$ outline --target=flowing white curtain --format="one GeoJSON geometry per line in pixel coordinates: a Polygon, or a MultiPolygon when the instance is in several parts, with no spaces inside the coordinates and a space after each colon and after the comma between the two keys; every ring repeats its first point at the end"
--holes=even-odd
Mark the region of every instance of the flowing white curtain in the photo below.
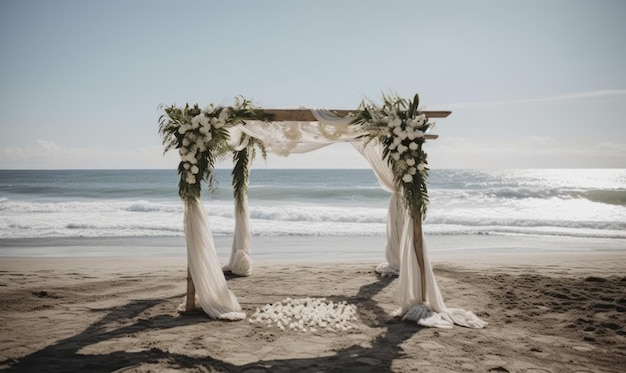
{"type": "Polygon", "coordinates": [[[395,189],[392,171],[388,165],[383,159],[383,147],[377,139],[375,139],[366,144],[365,142],[356,140],[351,142],[354,147],[361,153],[371,166],[381,186],[391,194],[388,206],[387,227],[387,242],[385,250],[385,255],[387,262],[380,264],[375,270],[382,275],[398,275],[400,263],[400,255],[399,251],[400,245],[401,231],[404,221],[404,215],[402,212],[402,199],[395,189]]]}
{"type": "Polygon", "coordinates": [[[229,263],[223,269],[223,271],[229,271],[239,276],[250,276],[252,273],[252,261],[250,257],[251,237],[249,225],[249,212],[247,195],[244,195],[240,205],[236,200],[235,207],[235,222],[234,233],[229,263]]]}
{"type": "Polygon", "coordinates": [[[451,328],[455,324],[471,328],[483,328],[487,323],[476,316],[473,312],[455,308],[446,308],[427,254],[426,245],[422,232],[415,232],[413,220],[405,209],[405,217],[400,242],[400,271],[398,289],[400,308],[398,313],[408,319],[415,321],[421,325],[430,327],[451,328]],[[435,312],[431,314],[425,314],[415,311],[423,308],[422,297],[422,290],[424,286],[426,298],[423,303],[435,312]],[[414,247],[414,234],[422,235],[422,248],[414,247]],[[415,250],[422,250],[424,268],[419,267],[415,250]],[[421,283],[423,269],[425,284],[421,283]]]}
{"type": "Polygon", "coordinates": [[[243,320],[245,316],[234,294],[229,290],[218,259],[207,215],[201,202],[196,198],[185,203],[184,222],[184,229],[187,245],[188,268],[195,286],[197,299],[204,311],[211,317],[219,319],[236,320],[243,320]]]}

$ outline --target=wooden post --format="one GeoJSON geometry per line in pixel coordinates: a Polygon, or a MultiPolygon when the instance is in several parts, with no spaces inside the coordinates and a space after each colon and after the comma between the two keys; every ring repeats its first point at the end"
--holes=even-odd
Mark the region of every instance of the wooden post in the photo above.
{"type": "Polygon", "coordinates": [[[413,227],[414,233],[413,242],[413,246],[417,259],[418,265],[420,270],[421,292],[421,302],[426,303],[427,299],[425,270],[424,257],[423,237],[422,230],[422,220],[420,216],[413,219],[413,227]]]}
{"type": "Polygon", "coordinates": [[[187,294],[185,310],[187,312],[191,312],[195,310],[195,286],[192,279],[190,271],[188,266],[187,277],[187,294]]]}

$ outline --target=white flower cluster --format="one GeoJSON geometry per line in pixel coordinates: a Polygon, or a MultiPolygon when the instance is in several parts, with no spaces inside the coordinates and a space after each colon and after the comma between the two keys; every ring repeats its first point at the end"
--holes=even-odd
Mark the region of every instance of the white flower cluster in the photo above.
{"type": "Polygon", "coordinates": [[[230,112],[227,108],[223,108],[217,116],[214,112],[215,110],[211,104],[205,108],[201,110],[201,113],[193,117],[189,123],[181,124],[177,133],[184,135],[179,152],[183,166],[186,171],[185,180],[188,184],[195,184],[197,181],[197,175],[200,171],[197,164],[201,154],[209,149],[209,145],[213,139],[212,127],[218,129],[224,127],[230,118],[230,112]]]}
{"type": "Polygon", "coordinates": [[[290,329],[291,330],[305,332],[316,332],[320,330],[324,330],[333,332],[348,331],[357,327],[353,322],[357,321],[356,305],[348,305],[345,301],[336,303],[322,298],[304,298],[296,299],[286,298],[285,300],[273,305],[268,304],[258,310],[248,319],[252,323],[260,323],[269,326],[275,325],[282,330],[290,329]]]}
{"type": "Polygon", "coordinates": [[[424,113],[404,121],[394,112],[390,112],[376,117],[375,119],[380,123],[386,124],[386,137],[393,138],[393,142],[389,145],[390,155],[395,162],[397,170],[403,172],[402,181],[406,183],[412,183],[415,174],[419,171],[423,171],[425,167],[424,163],[416,164],[416,152],[419,147],[419,143],[423,141],[425,133],[419,129],[427,123],[427,118],[424,113]]]}

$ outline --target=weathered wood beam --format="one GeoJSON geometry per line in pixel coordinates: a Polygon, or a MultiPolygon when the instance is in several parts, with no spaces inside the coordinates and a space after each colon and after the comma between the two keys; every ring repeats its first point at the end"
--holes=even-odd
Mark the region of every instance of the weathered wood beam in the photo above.
{"type": "MultiPolygon", "coordinates": [[[[313,115],[310,110],[306,109],[263,109],[264,113],[269,115],[276,121],[316,121],[316,119],[313,115]]],[[[422,111],[428,118],[447,118],[451,113],[451,111],[422,111]]],[[[344,117],[351,113],[356,113],[356,110],[329,110],[333,113],[340,117],[344,117]]]]}
{"type": "MultiPolygon", "coordinates": [[[[275,121],[296,121],[294,122],[303,121],[318,121],[311,112],[309,109],[263,109],[264,114],[270,117],[275,121]]],[[[447,118],[451,113],[451,111],[421,111],[429,118],[447,118]]],[[[351,113],[355,113],[355,110],[329,110],[333,113],[340,117],[344,117],[351,113]]],[[[431,134],[426,134],[425,139],[437,139],[439,135],[431,134]]]]}

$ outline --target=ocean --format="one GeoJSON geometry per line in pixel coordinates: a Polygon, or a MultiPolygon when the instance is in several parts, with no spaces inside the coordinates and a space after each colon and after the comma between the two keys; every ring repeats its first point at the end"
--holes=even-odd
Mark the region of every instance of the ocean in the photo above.
{"type": "MultiPolygon", "coordinates": [[[[569,241],[569,247],[618,250],[626,249],[626,169],[530,169],[526,170],[431,170],[429,180],[430,207],[423,227],[428,241],[435,242],[435,251],[501,248],[511,241],[516,248],[557,249],[569,241]]],[[[183,204],[177,194],[178,175],[175,170],[0,170],[0,256],[155,255],[184,255],[183,204]]],[[[314,255],[317,246],[329,244],[334,247],[351,244],[354,255],[384,255],[388,193],[379,186],[373,172],[368,169],[260,169],[252,171],[249,190],[250,226],[253,238],[263,249],[257,254],[272,257],[284,255],[284,241],[314,255]]],[[[227,255],[234,226],[234,215],[230,171],[220,168],[217,172],[218,190],[212,194],[204,191],[203,198],[213,233],[222,255],[227,255]]]]}

